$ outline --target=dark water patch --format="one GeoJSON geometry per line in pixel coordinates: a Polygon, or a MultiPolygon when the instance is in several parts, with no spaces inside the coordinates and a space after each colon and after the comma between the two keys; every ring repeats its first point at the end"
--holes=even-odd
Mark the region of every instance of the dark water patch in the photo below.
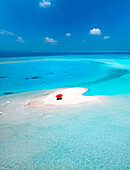
{"type": "Polygon", "coordinates": [[[66,73],[68,73],[68,71],[63,72],[66,73]]]}
{"type": "Polygon", "coordinates": [[[26,80],[33,79],[38,79],[42,77],[39,76],[34,76],[32,77],[28,78],[30,77],[25,78],[26,80]]]}
{"type": "Polygon", "coordinates": [[[118,78],[123,76],[127,74],[130,74],[130,71],[125,69],[120,69],[114,70],[116,69],[111,69],[106,76],[103,77],[94,81],[86,82],[79,85],[85,85],[90,86],[94,84],[100,83],[106,81],[118,78]]]}
{"type": "Polygon", "coordinates": [[[3,78],[6,78],[6,76],[0,76],[1,80],[3,78]]]}
{"type": "Polygon", "coordinates": [[[42,78],[38,76],[34,76],[34,77],[31,78],[33,79],[37,79],[42,78]]]}
{"type": "Polygon", "coordinates": [[[2,93],[5,95],[13,94],[13,92],[4,92],[6,93],[2,93]]]}
{"type": "Polygon", "coordinates": [[[47,75],[51,75],[55,73],[51,72],[49,73],[45,74],[47,75]]]}

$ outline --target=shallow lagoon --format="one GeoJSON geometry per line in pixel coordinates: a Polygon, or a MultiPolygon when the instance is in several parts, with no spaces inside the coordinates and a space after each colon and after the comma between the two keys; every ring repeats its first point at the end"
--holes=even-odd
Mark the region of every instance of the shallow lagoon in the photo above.
{"type": "Polygon", "coordinates": [[[130,145],[129,141],[130,135],[130,110],[129,106],[130,100],[130,76],[129,65],[130,61],[128,58],[124,59],[117,58],[104,60],[104,59],[87,59],[80,57],[70,58],[63,56],[65,57],[39,58],[32,58],[26,62],[20,62],[25,59],[14,59],[11,61],[5,63],[2,60],[1,65],[0,76],[6,77],[0,79],[0,87],[1,91],[0,104],[0,159],[0,165],[1,169],[74,169],[130,169],[130,145]],[[61,88],[64,87],[85,87],[90,89],[90,91],[83,95],[107,95],[107,99],[102,103],[85,105],[58,110],[44,112],[39,109],[31,109],[24,106],[27,101],[43,94],[54,88],[61,88]],[[2,95],[6,92],[10,92],[15,93],[10,95],[2,95]],[[37,90],[44,90],[42,91],[35,91],[37,90]]]}

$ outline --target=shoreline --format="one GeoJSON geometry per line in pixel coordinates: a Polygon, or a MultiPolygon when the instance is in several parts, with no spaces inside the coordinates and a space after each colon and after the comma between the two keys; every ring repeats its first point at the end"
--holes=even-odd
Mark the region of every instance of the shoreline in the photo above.
{"type": "Polygon", "coordinates": [[[26,105],[27,107],[36,108],[46,109],[57,108],[64,108],[70,106],[75,106],[87,104],[92,104],[97,102],[100,101],[104,100],[105,96],[100,95],[94,96],[84,96],[83,94],[89,90],[90,89],[85,88],[75,87],[71,88],[66,88],[56,89],[51,91],[47,93],[42,96],[35,98],[34,99],[29,101],[26,105]],[[56,97],[57,94],[63,94],[63,96],[62,100],[57,100],[56,97]]]}

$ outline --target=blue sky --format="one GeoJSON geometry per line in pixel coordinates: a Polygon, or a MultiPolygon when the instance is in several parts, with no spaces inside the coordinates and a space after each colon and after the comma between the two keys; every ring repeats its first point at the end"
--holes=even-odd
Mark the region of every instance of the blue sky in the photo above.
{"type": "Polygon", "coordinates": [[[114,49],[118,50],[123,49],[130,49],[130,0],[29,0],[0,0],[0,50],[10,50],[53,51],[76,51],[99,50],[109,50],[114,49]]]}

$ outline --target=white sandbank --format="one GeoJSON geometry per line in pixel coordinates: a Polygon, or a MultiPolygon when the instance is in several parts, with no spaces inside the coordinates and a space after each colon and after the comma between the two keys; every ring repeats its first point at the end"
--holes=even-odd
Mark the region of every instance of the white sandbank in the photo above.
{"type": "Polygon", "coordinates": [[[37,108],[42,108],[47,109],[60,107],[75,106],[75,105],[88,104],[94,103],[100,101],[104,99],[104,96],[86,96],[82,95],[89,89],[85,88],[82,88],[77,87],[73,88],[65,88],[53,90],[52,91],[48,93],[43,96],[36,98],[28,102],[27,105],[28,107],[37,108]],[[62,100],[58,100],[56,99],[56,95],[58,95],[59,94],[63,94],[62,100]]]}

